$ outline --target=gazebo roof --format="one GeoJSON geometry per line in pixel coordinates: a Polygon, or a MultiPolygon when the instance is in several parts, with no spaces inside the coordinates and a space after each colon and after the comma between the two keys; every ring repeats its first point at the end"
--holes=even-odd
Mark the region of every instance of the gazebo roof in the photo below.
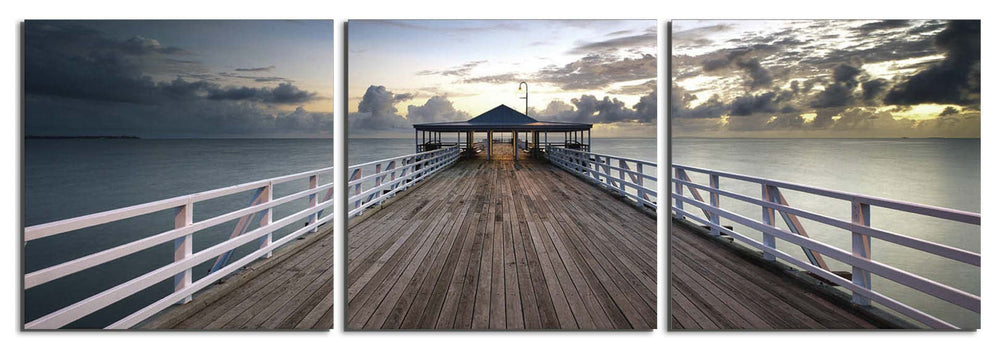
{"type": "Polygon", "coordinates": [[[414,129],[422,131],[453,132],[498,130],[545,131],[571,131],[588,130],[592,128],[592,124],[580,123],[568,123],[539,121],[502,104],[467,121],[413,124],[414,129]]]}

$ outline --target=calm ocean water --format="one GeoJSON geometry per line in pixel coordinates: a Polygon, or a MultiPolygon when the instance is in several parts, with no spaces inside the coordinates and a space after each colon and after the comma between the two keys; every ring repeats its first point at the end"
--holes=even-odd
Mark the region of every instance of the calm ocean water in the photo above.
{"type": "MultiPolygon", "coordinates": [[[[332,166],[332,142],[328,139],[224,139],[202,140],[74,140],[26,140],[24,150],[24,225],[28,226],[243,183],[332,166]]],[[[28,290],[24,297],[26,322],[95,294],[117,284],[172,262],[172,242],[164,244],[28,290]]],[[[24,249],[25,272],[30,272],[172,229],[173,213],[166,211],[28,242],[24,249]]],[[[172,281],[168,280],[71,324],[69,327],[86,328],[103,327],[169,293],[172,289],[172,281]]],[[[249,191],[232,196],[195,204],[195,222],[247,206],[251,196],[249,191]]],[[[226,239],[237,222],[233,221],[194,234],[195,252],[226,239]]],[[[305,207],[304,199],[275,210],[275,221],[305,207]]],[[[275,187],[275,198],[306,188],[304,179],[300,185],[279,185],[275,187]]],[[[210,263],[198,266],[193,273],[195,280],[205,275],[210,263]]],[[[274,234],[276,238],[302,226],[294,223],[274,234]]],[[[233,259],[249,252],[256,244],[238,249],[233,259]]],[[[320,185],[332,182],[332,174],[320,175],[320,185]]]]}
{"type": "MultiPolygon", "coordinates": [[[[677,138],[672,141],[672,158],[675,163],[767,178],[850,192],[975,212],[980,212],[980,139],[717,139],[677,138]]],[[[980,294],[980,273],[979,268],[873,239],[872,244],[873,259],[975,294],[980,294]]],[[[886,210],[872,207],[871,221],[874,227],[976,252],[980,252],[980,227],[886,210]]],[[[873,288],[942,319],[966,328],[979,327],[980,315],[873,275],[873,288]]],[[[788,191],[782,191],[790,205],[850,222],[850,203],[788,191]]],[[[812,237],[845,250],[851,250],[851,233],[802,219],[805,228],[812,237]]],[[[760,208],[722,197],[722,207],[759,220],[760,208]]],[[[723,188],[751,196],[760,196],[760,186],[723,179],[723,188]]],[[[780,250],[802,257],[801,249],[778,240],[780,250]]],[[[731,221],[739,232],[760,239],[761,235],[731,221]]],[[[827,259],[833,270],[849,270],[849,266],[827,259]]],[[[691,173],[692,178],[707,185],[707,176],[691,173]]],[[[687,207],[693,213],[698,209],[687,207]]]]}

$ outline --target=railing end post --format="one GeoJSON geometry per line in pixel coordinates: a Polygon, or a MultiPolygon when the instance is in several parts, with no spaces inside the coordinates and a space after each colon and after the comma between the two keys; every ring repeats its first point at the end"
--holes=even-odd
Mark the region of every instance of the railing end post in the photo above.
{"type": "MultiPolygon", "coordinates": [[[[857,232],[852,232],[852,256],[871,260],[870,236],[857,232]]],[[[871,226],[870,213],[870,205],[854,199],[851,203],[852,205],[852,223],[867,227],[871,226]]],[[[871,289],[871,272],[858,267],[852,266],[852,283],[866,289],[871,289]]],[[[852,295],[852,302],[856,305],[869,307],[871,300],[855,291],[852,295]]]]}
{"type": "MultiPolygon", "coordinates": [[[[174,262],[180,262],[193,255],[193,234],[188,234],[174,240],[174,262]]],[[[190,202],[182,206],[175,208],[175,229],[186,227],[193,223],[193,203],[190,202]]],[[[192,285],[192,269],[188,268],[174,276],[174,292],[179,292],[186,289],[192,285]]],[[[192,301],[192,296],[190,295],[180,300],[177,304],[185,304],[192,301]]]]}

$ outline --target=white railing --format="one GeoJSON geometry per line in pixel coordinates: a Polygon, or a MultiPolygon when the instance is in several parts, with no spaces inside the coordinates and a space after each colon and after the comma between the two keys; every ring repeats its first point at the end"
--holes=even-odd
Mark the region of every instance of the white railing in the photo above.
{"type": "Polygon", "coordinates": [[[875,275],[980,314],[980,297],[970,293],[873,260],[870,241],[872,237],[897,245],[914,249],[974,266],[980,268],[980,254],[871,227],[871,206],[979,226],[981,215],[974,213],[825,189],[792,183],[688,166],[673,164],[673,213],[675,217],[691,219],[708,226],[715,237],[723,233],[763,251],[763,257],[768,260],[780,259],[823,278],[852,292],[852,301],[859,306],[868,306],[873,301],[933,328],[958,329],[953,325],[872,289],[871,274],[875,275]],[[782,189],[851,202],[852,221],[846,221],[789,206],[781,191],[782,189]],[[800,222],[799,217],[804,218],[850,232],[852,239],[852,250],[844,250],[810,238],[800,222]],[[720,196],[760,206],[762,212],[760,221],[720,207],[720,196]],[[720,186],[720,177],[760,185],[761,194],[759,198],[723,190],[720,186]],[[762,233],[762,242],[723,227],[719,218],[730,220],[762,233]],[[807,258],[802,260],[777,249],[775,243],[776,238],[801,247],[807,258]],[[851,267],[850,280],[835,274],[826,264],[824,256],[837,260],[851,267]],[[708,176],[709,186],[692,182],[687,172],[701,173],[708,176]],[[701,210],[704,218],[683,209],[686,202],[701,210]],[[788,231],[776,227],[776,210],[784,220],[788,231]],[[709,193],[708,203],[703,199],[699,190],[709,193]],[[690,197],[684,195],[685,186],[690,191],[690,197]]]}
{"type": "Polygon", "coordinates": [[[127,329],[174,304],[190,302],[193,294],[257,259],[270,257],[272,251],[304,234],[316,231],[318,226],[331,220],[334,213],[322,216],[323,210],[332,206],[333,183],[318,185],[320,175],[333,175],[332,167],[227,187],[43,224],[24,228],[25,243],[99,225],[128,219],[161,211],[174,210],[174,229],[28,273],[24,277],[25,290],[172,241],[174,247],[173,260],[165,259],[165,265],[25,324],[25,329],[52,329],[59,328],[170,278],[174,279],[174,288],[172,293],[106,327],[110,329],[127,329]],[[193,223],[194,204],[247,191],[253,191],[253,196],[248,207],[193,223]],[[229,239],[194,253],[193,244],[195,233],[234,220],[239,220],[229,239]],[[272,213],[273,208],[308,197],[307,207],[279,220],[273,220],[272,213]],[[274,185],[301,180],[307,180],[307,188],[289,195],[274,199],[274,185]],[[260,242],[257,250],[232,262],[228,261],[234,249],[254,241],[260,242]],[[271,233],[306,217],[309,221],[305,226],[275,240],[271,233]],[[192,268],[215,258],[211,273],[195,281],[192,276],[192,268]],[[247,232],[254,220],[259,220],[259,227],[247,232]],[[324,200],[320,203],[319,196],[324,192],[324,200]]]}
{"type": "Polygon", "coordinates": [[[630,199],[641,206],[648,206],[655,210],[657,201],[657,193],[655,189],[657,178],[643,171],[650,171],[655,173],[657,165],[652,162],[628,158],[599,154],[579,150],[550,146],[546,146],[546,155],[551,163],[567,171],[587,179],[630,199]],[[647,187],[652,184],[653,188],[647,187]]]}
{"type": "Polygon", "coordinates": [[[457,161],[461,153],[461,146],[455,145],[434,150],[355,165],[348,167],[348,178],[347,187],[348,199],[347,204],[349,209],[348,219],[362,214],[365,209],[379,204],[391,197],[457,161]]]}

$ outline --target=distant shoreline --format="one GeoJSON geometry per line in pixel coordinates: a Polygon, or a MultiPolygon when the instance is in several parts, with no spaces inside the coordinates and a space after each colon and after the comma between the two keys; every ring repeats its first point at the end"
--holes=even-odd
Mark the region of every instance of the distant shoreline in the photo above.
{"type": "Polygon", "coordinates": [[[128,136],[124,135],[118,136],[42,136],[28,135],[25,139],[142,139],[137,136],[128,136]]]}

